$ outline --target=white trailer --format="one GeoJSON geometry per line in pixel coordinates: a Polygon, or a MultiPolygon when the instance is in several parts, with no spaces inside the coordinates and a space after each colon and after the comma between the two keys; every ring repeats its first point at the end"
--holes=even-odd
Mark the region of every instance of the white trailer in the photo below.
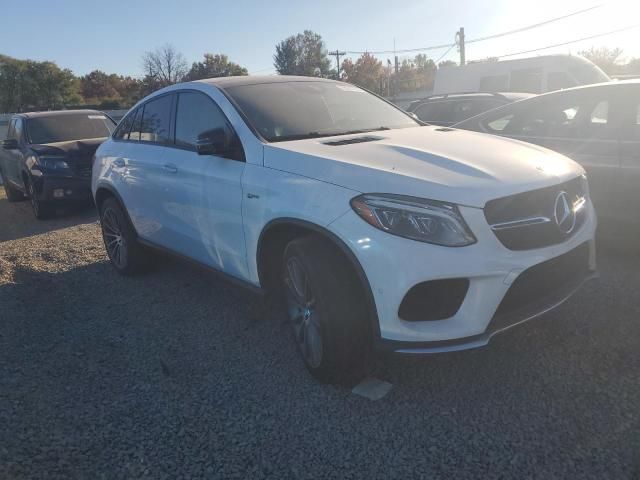
{"type": "Polygon", "coordinates": [[[549,55],[514,60],[473,62],[463,66],[442,67],[437,70],[433,94],[441,94],[465,92],[520,92],[537,94],[577,86],[611,81],[609,77],[598,67],[588,60],[580,56],[566,55],[549,55]]]}

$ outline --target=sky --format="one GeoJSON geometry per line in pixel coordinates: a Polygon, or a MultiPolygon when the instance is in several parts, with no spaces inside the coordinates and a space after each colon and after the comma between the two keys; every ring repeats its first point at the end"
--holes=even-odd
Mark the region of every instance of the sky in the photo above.
{"type": "MultiPolygon", "coordinates": [[[[530,31],[467,45],[467,60],[504,55],[569,41],[640,24],[640,0],[599,0],[460,0],[456,2],[424,0],[381,1],[317,0],[224,1],[214,0],[115,0],[96,2],[89,0],[29,0],[27,15],[25,2],[7,2],[2,7],[2,24],[0,28],[0,53],[21,59],[50,60],[80,76],[96,69],[111,73],[135,76],[142,76],[141,58],[144,52],[165,44],[171,44],[184,54],[189,63],[200,60],[205,52],[226,54],[254,74],[273,74],[273,56],[276,43],[307,28],[321,34],[329,50],[364,51],[394,50],[409,49],[453,43],[456,30],[463,26],[468,40],[520,28],[594,6],[599,8],[530,31]]],[[[640,56],[640,27],[628,31],[521,56],[528,56],[552,53],[574,53],[592,46],[621,47],[626,57],[640,56]]],[[[424,52],[434,59],[458,59],[457,48],[424,52]]],[[[377,55],[384,62],[394,55],[377,55]]],[[[399,54],[400,60],[416,54],[399,54]]]]}

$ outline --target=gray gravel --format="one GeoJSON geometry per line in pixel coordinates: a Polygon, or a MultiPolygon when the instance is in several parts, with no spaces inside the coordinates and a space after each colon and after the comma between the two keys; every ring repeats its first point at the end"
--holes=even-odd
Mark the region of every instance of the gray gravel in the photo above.
{"type": "Polygon", "coordinates": [[[9,478],[443,478],[574,478],[617,479],[640,478],[640,294],[640,259],[636,252],[611,247],[600,255],[601,278],[553,314],[503,336],[483,350],[419,358],[379,358],[373,375],[393,384],[393,391],[376,403],[352,394],[348,388],[319,385],[309,377],[297,356],[288,331],[277,313],[257,315],[252,297],[195,268],[175,261],[159,260],[153,271],[139,278],[120,278],[107,263],[93,212],[87,210],[44,222],[35,222],[26,203],[10,204],[0,195],[0,479],[9,478]]]}

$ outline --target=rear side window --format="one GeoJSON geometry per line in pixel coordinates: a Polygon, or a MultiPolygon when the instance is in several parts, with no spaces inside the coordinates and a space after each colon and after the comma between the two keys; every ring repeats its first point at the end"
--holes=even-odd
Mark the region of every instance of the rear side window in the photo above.
{"type": "Polygon", "coordinates": [[[133,117],[131,129],[128,139],[131,141],[139,141],[140,139],[142,118],[144,110],[144,105],[138,108],[133,117]]]}
{"type": "Polygon", "coordinates": [[[168,144],[172,143],[170,131],[171,112],[173,99],[173,95],[166,95],[157,99],[151,100],[145,104],[140,129],[140,140],[143,141],[164,144],[168,144]]]}
{"type": "Polygon", "coordinates": [[[443,101],[436,101],[438,102],[427,103],[420,106],[414,112],[418,117],[421,120],[428,123],[445,123],[443,124],[453,123],[453,102],[443,101]]]}
{"type": "Polygon", "coordinates": [[[184,92],[179,94],[176,115],[176,135],[175,142],[177,146],[195,150],[198,139],[207,138],[212,130],[223,129],[231,142],[230,158],[243,159],[242,148],[236,135],[220,108],[207,95],[197,92],[184,92]]]}
{"type": "Polygon", "coordinates": [[[23,138],[23,122],[22,118],[16,118],[15,121],[13,128],[13,134],[12,138],[17,139],[15,140],[21,141],[23,138]]]}
{"type": "Polygon", "coordinates": [[[9,124],[7,132],[6,139],[12,139],[14,134],[14,127],[16,119],[11,119],[10,123],[9,124]]]}
{"type": "Polygon", "coordinates": [[[137,110],[135,110],[127,115],[119,124],[113,138],[123,140],[128,139],[129,135],[137,110]]]}

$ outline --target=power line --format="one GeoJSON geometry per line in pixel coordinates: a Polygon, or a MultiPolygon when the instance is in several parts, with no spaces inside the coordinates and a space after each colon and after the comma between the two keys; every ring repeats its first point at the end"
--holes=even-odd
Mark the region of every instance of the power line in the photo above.
{"type": "Polygon", "coordinates": [[[602,37],[609,35],[626,31],[640,27],[640,24],[633,25],[623,28],[610,31],[573,40],[556,44],[550,45],[543,47],[529,50],[505,54],[505,55],[496,56],[496,58],[504,58],[524,54],[531,53],[548,49],[572,44],[584,41],[602,37]]]}
{"type": "Polygon", "coordinates": [[[544,26],[548,24],[568,18],[597,9],[602,7],[602,4],[600,4],[584,9],[559,17],[555,18],[535,24],[504,32],[492,35],[477,38],[469,40],[466,40],[466,43],[473,43],[487,40],[501,37],[526,31],[544,26]]]}
{"type": "Polygon", "coordinates": [[[456,43],[453,43],[447,51],[438,58],[435,62],[436,66],[443,58],[445,58],[456,45],[456,43]]]}
{"type": "MultiPolygon", "coordinates": [[[[527,26],[512,30],[474,39],[466,40],[466,43],[473,43],[495,38],[501,37],[533,29],[574,16],[602,7],[602,3],[594,6],[576,11],[565,15],[527,26]]],[[[416,48],[397,50],[373,51],[347,51],[346,54],[363,54],[367,53],[372,54],[389,54],[408,53],[443,49],[451,47],[449,43],[445,44],[416,48]]]]}

